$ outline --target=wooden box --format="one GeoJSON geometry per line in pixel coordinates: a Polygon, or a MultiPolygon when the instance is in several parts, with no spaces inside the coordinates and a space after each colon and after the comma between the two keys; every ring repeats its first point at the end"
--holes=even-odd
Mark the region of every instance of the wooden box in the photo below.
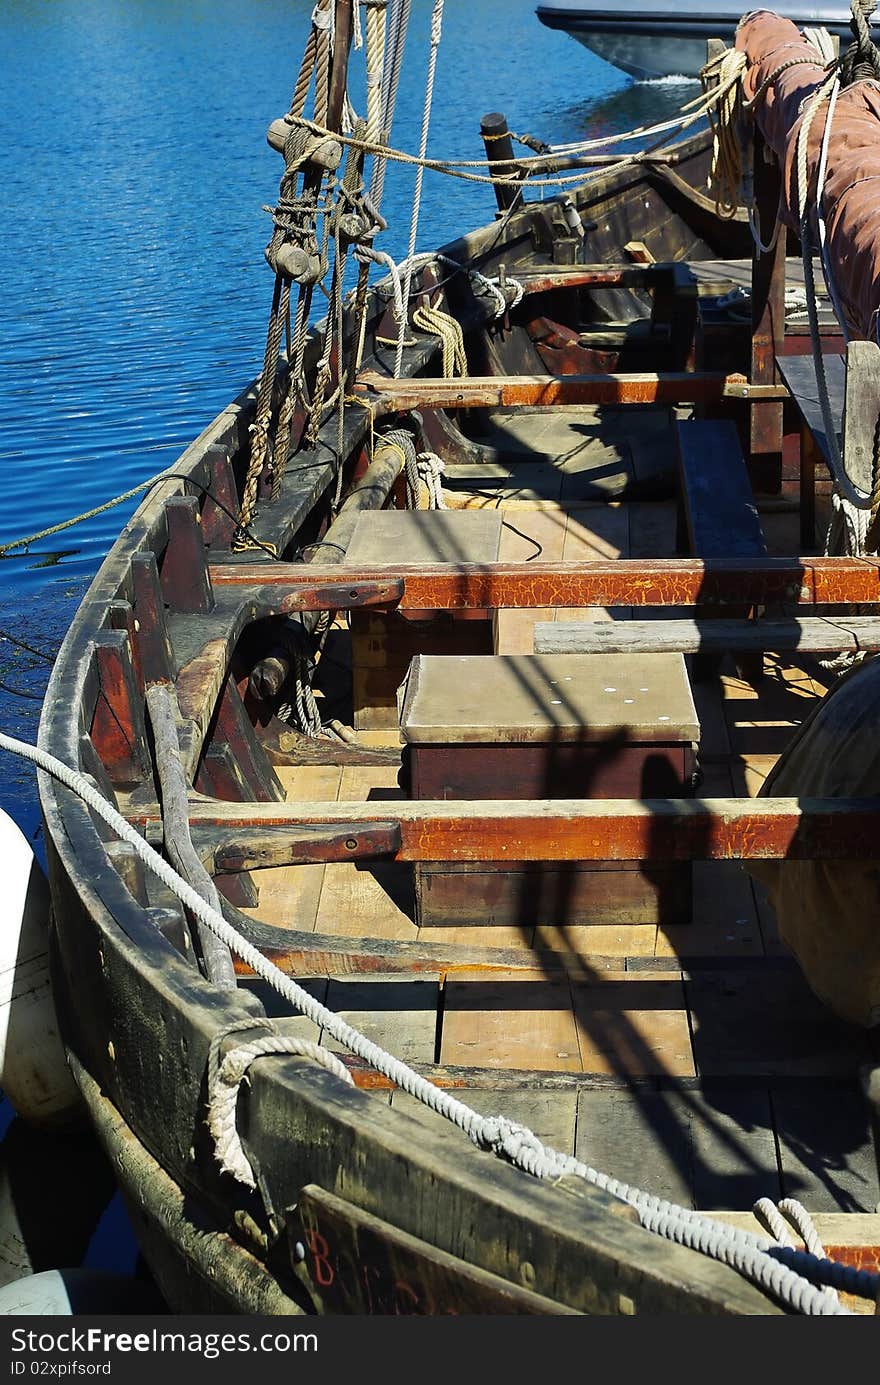
{"type": "MultiPolygon", "coordinates": [[[[405,679],[412,658],[419,654],[492,654],[492,611],[414,611],[385,613],[360,610],[351,612],[350,623],[352,647],[353,721],[355,729],[398,728],[397,689],[405,679]]],[[[346,564],[364,567],[378,564],[393,570],[393,566],[434,562],[492,562],[498,560],[502,523],[498,510],[429,511],[386,510],[361,514],[346,553],[346,564]]]]}
{"type": "MultiPolygon", "coordinates": [[[[613,655],[417,656],[402,694],[400,716],[408,791],[417,799],[637,798],[690,796],[693,792],[699,725],[682,654],[613,655]]],[[[691,864],[662,862],[504,863],[420,863],[415,866],[417,921],[420,925],[564,925],[686,922],[691,914],[691,864]]]]}

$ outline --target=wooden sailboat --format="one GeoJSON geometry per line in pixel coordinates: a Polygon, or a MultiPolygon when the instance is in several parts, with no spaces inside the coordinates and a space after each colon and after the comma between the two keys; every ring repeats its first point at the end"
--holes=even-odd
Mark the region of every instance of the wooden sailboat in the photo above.
{"type": "MultiPolygon", "coordinates": [[[[837,675],[821,661],[876,641],[877,559],[820,554],[831,489],[808,386],[795,394],[811,337],[785,297],[788,241],[754,252],[744,212],[724,219],[707,184],[712,138],[702,132],[635,162],[592,164],[580,187],[539,202],[502,180],[497,218],[401,274],[407,310],[394,314],[393,280],[356,292],[306,337],[294,309],[290,356],[278,358],[288,294],[321,270],[322,240],[297,197],[326,195],[330,137],[342,108],[350,6],[341,3],[321,120],[281,130],[288,179],[276,214],[274,336],[263,375],[194,442],[124,528],[79,610],[52,675],[41,726],[40,749],[80,773],[77,788],[40,775],[54,900],[54,991],[72,1071],[115,1170],[145,1254],[171,1310],[279,1313],[757,1313],[873,1309],[880,1244],[876,1155],[864,1082],[874,1063],[869,1030],[842,1019],[812,993],[748,867],[753,860],[872,858],[879,824],[876,801],[756,797],[765,776],[837,675]],[[760,1226],[751,1205],[789,1197],[805,1204],[825,1245],[811,1269],[799,1251],[760,1226]],[[97,795],[135,829],[121,839],[97,795]],[[142,841],[190,882],[187,894],[142,841]]],[[[756,157],[756,211],[766,227],[778,200],[779,171],[756,157]]],[[[831,371],[842,375],[840,331],[825,302],[817,331],[831,371]]],[[[353,137],[342,180],[357,220],[365,151],[353,137]]],[[[483,122],[496,172],[516,163],[498,120],[483,122]]]]}

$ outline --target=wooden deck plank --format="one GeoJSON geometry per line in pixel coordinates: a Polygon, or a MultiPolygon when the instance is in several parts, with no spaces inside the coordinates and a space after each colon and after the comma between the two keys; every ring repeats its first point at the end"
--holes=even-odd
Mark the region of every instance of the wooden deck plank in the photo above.
{"type": "Polygon", "coordinates": [[[702,1077],[741,1075],[773,1077],[835,1075],[854,1077],[868,1056],[864,1033],[842,1023],[812,995],[798,971],[788,970],[746,975],[720,969],[716,972],[693,972],[684,983],[690,1016],[697,1069],[702,1077]]]}
{"type": "MultiPolygon", "coordinates": [[[[567,518],[564,510],[519,509],[502,530],[500,557],[505,560],[522,562],[541,559],[562,561],[567,518]]],[[[500,609],[495,613],[493,621],[494,649],[499,654],[532,653],[535,622],[540,619],[552,620],[555,616],[552,608],[531,610],[500,609]]]]}
{"type": "Polygon", "coordinates": [[[578,1041],[569,988],[566,982],[539,980],[527,981],[494,979],[490,981],[447,981],[444,993],[444,1008],[440,1060],[443,1064],[472,1066],[478,1065],[496,1069],[581,1070],[578,1041]]]}
{"type": "Polygon", "coordinates": [[[692,1148],[686,1110],[678,1093],[642,1091],[581,1091],[578,1095],[576,1157],[596,1169],[658,1196],[687,1207],[693,1207],[692,1148]]]}
{"type": "Polygon", "coordinates": [[[412,872],[410,866],[393,863],[359,867],[354,863],[326,866],[315,928],[317,932],[337,936],[413,940],[418,936],[413,919],[412,872]]]}
{"type": "Polygon", "coordinates": [[[694,862],[692,869],[693,893],[693,918],[690,924],[661,924],[658,928],[655,955],[672,957],[753,955],[762,953],[762,938],[749,880],[737,862],[694,862]]]}
{"type": "Polygon", "coordinates": [[[666,974],[653,973],[649,978],[637,973],[608,974],[596,983],[572,981],[572,997],[583,1071],[642,1076],[646,1075],[693,1076],[695,1072],[684,992],[679,971],[666,974]]]}
{"type": "MultiPolygon", "coordinates": [[[[330,979],[326,1005],[354,1028],[406,1063],[429,1063],[434,1061],[438,1019],[439,980],[438,976],[416,980],[377,977],[366,980],[330,979]]],[[[349,1052],[324,1032],[321,1041],[334,1051],[349,1052]]]]}
{"type": "Polygon", "coordinates": [[[575,969],[578,965],[589,967],[593,957],[653,956],[655,950],[657,935],[657,924],[625,924],[621,925],[558,926],[554,925],[539,925],[535,931],[535,945],[546,947],[571,956],[575,969]]]}
{"type": "Polygon", "coordinates": [[[880,1203],[880,1184],[878,1180],[878,1159],[871,1132],[870,1114],[862,1094],[858,1090],[829,1092],[779,1089],[772,1092],[784,1195],[798,1199],[811,1211],[874,1213],[880,1203]]]}
{"type": "MultiPolygon", "coordinates": [[[[455,1089],[455,1096],[483,1116],[500,1115],[530,1128],[546,1146],[568,1154],[574,1154],[577,1105],[577,1091],[508,1090],[501,1086],[496,1089],[476,1089],[465,1086],[455,1089]]],[[[429,1127],[445,1120],[405,1092],[396,1089],[391,1096],[392,1109],[405,1112],[429,1127]]]]}
{"type": "Polygon", "coordinates": [[[691,1127],[693,1146],[694,1200],[698,1209],[723,1206],[748,1208],[763,1195],[778,1200],[781,1195],[771,1102],[765,1089],[726,1090],[715,1088],[705,1089],[693,1095],[691,1127]]]}
{"type": "Polygon", "coordinates": [[[719,1205],[749,1205],[762,1195],[780,1196],[770,1109],[766,1094],[761,1091],[693,1091],[580,1091],[578,1101],[577,1156],[600,1170],[631,1183],[645,1191],[687,1207],[706,1208],[719,1205]]]}

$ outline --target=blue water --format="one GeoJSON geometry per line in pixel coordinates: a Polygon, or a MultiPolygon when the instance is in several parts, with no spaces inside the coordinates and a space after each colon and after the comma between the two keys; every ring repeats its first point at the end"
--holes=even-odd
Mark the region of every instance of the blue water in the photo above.
{"type": "MultiPolygon", "coordinates": [[[[271,226],[261,206],[274,200],[282,162],[264,140],[268,123],[287,110],[314,0],[6,0],[0,8],[0,184],[4,191],[0,263],[0,545],[94,506],[164,469],[260,368],[271,282],[262,254],[271,226]]],[[[619,131],[669,115],[694,89],[679,83],[636,84],[566,37],[540,26],[531,0],[447,0],[428,153],[441,157],[480,158],[479,119],[486,111],[503,110],[512,128],[556,142],[619,131]]],[[[0,729],[33,742],[50,663],[80,599],[134,502],[0,561],[0,729]]],[[[427,174],[417,248],[431,248],[494,215],[492,190],[427,174]]],[[[392,142],[414,152],[421,124],[431,3],[415,0],[392,142]]],[[[33,772],[22,762],[0,756],[0,802],[42,852],[33,772]]],[[[414,172],[390,166],[383,209],[391,225],[378,243],[398,259],[406,253],[414,172]]],[[[89,1262],[115,1269],[132,1258],[117,1208],[111,1207],[92,1244],[89,1262]]],[[[354,83],[354,104],[362,109],[362,84],[354,83]]]]}

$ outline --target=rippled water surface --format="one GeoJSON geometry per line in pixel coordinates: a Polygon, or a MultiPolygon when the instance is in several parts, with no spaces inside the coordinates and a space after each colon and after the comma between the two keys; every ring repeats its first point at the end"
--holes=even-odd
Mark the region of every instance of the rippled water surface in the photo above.
{"type": "MultiPolygon", "coordinates": [[[[0,166],[5,206],[0,245],[0,544],[91,508],[163,469],[259,369],[271,282],[262,254],[270,225],[261,207],[274,198],[281,162],[264,141],[269,121],[287,110],[313,0],[213,0],[212,4],[141,0],[8,0],[0,9],[0,166]]],[[[513,128],[553,141],[626,129],[672,110],[691,92],[685,84],[636,84],[570,40],[539,25],[528,0],[448,0],[438,67],[429,153],[480,158],[479,117],[488,110],[504,110],[513,128]]],[[[74,608],[134,502],[0,560],[0,629],[52,656],[74,608]]],[[[430,248],[491,217],[495,204],[488,188],[428,175],[425,182],[418,248],[430,248]]],[[[0,639],[0,727],[33,738],[49,663],[37,655],[0,639]]],[[[416,149],[421,120],[430,0],[415,0],[393,136],[399,148],[416,149]]],[[[399,258],[406,248],[414,174],[392,165],[386,182],[384,247],[399,258]]],[[[29,771],[4,759],[0,801],[32,832],[38,823],[29,771]]]]}
{"type": "MultiPolygon", "coordinates": [[[[262,255],[270,227],[262,206],[274,199],[281,163],[265,142],[266,126],[287,109],[314,0],[6,0],[0,8],[0,179],[5,201],[0,241],[0,545],[97,505],[167,467],[194,436],[258,372],[272,281],[262,255]]],[[[540,26],[530,0],[447,0],[428,153],[480,159],[479,116],[503,110],[512,127],[552,142],[627,129],[669,113],[694,92],[684,83],[636,84],[564,36],[540,26]]],[[[49,665],[89,581],[132,508],[130,503],[0,561],[0,729],[33,741],[49,665]]],[[[418,248],[428,249],[493,216],[490,190],[427,175],[418,248]]],[[[398,147],[416,150],[422,109],[431,0],[415,0],[393,137],[398,147]]],[[[0,802],[41,850],[36,792],[30,767],[0,755],[0,802]]],[[[386,183],[384,248],[400,259],[407,244],[414,174],[391,166],[386,183]]]]}

